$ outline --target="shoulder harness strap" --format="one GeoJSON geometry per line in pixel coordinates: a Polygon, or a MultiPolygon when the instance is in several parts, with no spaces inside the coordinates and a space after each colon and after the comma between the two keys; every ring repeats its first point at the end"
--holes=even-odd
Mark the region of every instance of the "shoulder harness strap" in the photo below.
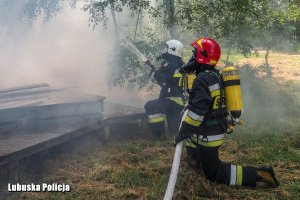
{"type": "Polygon", "coordinates": [[[228,126],[228,124],[226,118],[226,114],[223,108],[222,107],[224,99],[223,100],[224,93],[224,89],[222,76],[219,74],[218,73],[206,70],[205,72],[209,74],[211,76],[217,79],[219,79],[218,80],[220,87],[220,100],[218,108],[216,113],[215,114],[218,121],[220,125],[223,129],[223,130],[227,132],[228,126]],[[221,118],[216,116],[222,116],[221,118]]]}

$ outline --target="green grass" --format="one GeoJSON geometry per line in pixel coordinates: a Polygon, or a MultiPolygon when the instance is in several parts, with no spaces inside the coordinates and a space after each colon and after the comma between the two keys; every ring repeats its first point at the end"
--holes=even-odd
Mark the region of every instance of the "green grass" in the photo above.
{"type": "MultiPolygon", "coordinates": [[[[47,181],[65,182],[71,184],[72,192],[66,193],[30,193],[22,194],[25,199],[131,199],[162,199],[166,188],[173,157],[174,149],[171,143],[173,137],[169,136],[167,139],[160,141],[154,141],[148,137],[138,137],[133,140],[113,141],[106,146],[99,148],[92,148],[91,151],[81,154],[65,153],[46,163],[48,169],[39,174],[40,180],[47,181]]],[[[299,143],[300,133],[288,134],[281,133],[265,134],[256,134],[239,131],[228,136],[224,146],[220,149],[221,158],[225,161],[247,165],[252,165],[256,166],[269,164],[273,165],[281,184],[279,188],[273,189],[269,189],[263,186],[254,190],[245,188],[239,189],[213,183],[205,179],[203,173],[192,168],[185,163],[186,155],[184,150],[181,162],[181,166],[175,193],[175,199],[240,199],[244,198],[249,199],[296,199],[300,194],[300,156],[299,143]]]]}

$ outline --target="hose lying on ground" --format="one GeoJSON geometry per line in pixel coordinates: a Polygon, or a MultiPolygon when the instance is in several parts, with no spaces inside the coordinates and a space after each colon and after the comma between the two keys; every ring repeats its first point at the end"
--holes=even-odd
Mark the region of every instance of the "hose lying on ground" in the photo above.
{"type": "Polygon", "coordinates": [[[176,147],[175,152],[173,160],[172,168],[166,192],[165,193],[164,200],[171,200],[174,192],[175,187],[178,174],[180,164],[180,160],[182,151],[183,142],[181,142],[176,145],[176,147]]]}

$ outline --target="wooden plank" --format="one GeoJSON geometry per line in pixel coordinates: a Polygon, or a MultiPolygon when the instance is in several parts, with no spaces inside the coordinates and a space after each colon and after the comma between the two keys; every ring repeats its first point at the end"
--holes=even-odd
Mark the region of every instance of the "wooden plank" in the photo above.
{"type": "Polygon", "coordinates": [[[146,117],[145,113],[136,113],[120,116],[111,116],[103,120],[98,123],[87,126],[74,130],[64,130],[64,132],[51,132],[44,134],[31,134],[25,135],[18,137],[14,137],[15,142],[13,141],[4,140],[0,138],[0,165],[4,165],[13,161],[21,159],[28,156],[44,150],[55,146],[87,134],[92,133],[96,133],[100,130],[108,126],[109,125],[122,122],[126,122],[134,120],[141,120],[146,117]],[[19,143],[18,144],[22,143],[25,144],[18,148],[15,145],[15,143],[19,143]],[[15,147],[15,150],[12,148],[15,147]]]}
{"type": "Polygon", "coordinates": [[[63,134],[65,132],[61,132],[55,131],[57,132],[52,132],[34,133],[17,133],[9,135],[9,137],[0,137],[1,140],[0,145],[0,159],[4,156],[8,154],[12,153],[16,151],[19,151],[25,148],[50,139],[58,136],[63,134]]]}
{"type": "Polygon", "coordinates": [[[34,84],[23,86],[11,88],[3,89],[0,90],[0,93],[14,92],[22,90],[27,90],[35,88],[39,88],[44,87],[42,88],[46,87],[49,87],[49,85],[45,83],[41,83],[37,84],[34,84]]]}
{"type": "Polygon", "coordinates": [[[69,102],[58,104],[43,105],[26,107],[18,108],[4,109],[0,110],[0,123],[3,124],[11,122],[19,123],[21,121],[27,119],[28,122],[37,122],[41,120],[44,120],[48,118],[54,118],[56,117],[58,121],[63,117],[72,117],[79,116],[87,115],[85,116],[98,114],[100,118],[100,112],[102,112],[103,106],[103,99],[93,99],[95,100],[72,103],[69,102]]]}
{"type": "Polygon", "coordinates": [[[52,89],[50,88],[46,90],[38,90],[27,92],[29,91],[14,93],[10,94],[0,95],[0,109],[7,109],[12,108],[23,107],[27,105],[51,105],[68,103],[87,102],[92,101],[103,100],[105,97],[93,95],[89,95],[76,92],[64,89],[52,89]],[[38,104],[34,103],[38,101],[38,104]]]}

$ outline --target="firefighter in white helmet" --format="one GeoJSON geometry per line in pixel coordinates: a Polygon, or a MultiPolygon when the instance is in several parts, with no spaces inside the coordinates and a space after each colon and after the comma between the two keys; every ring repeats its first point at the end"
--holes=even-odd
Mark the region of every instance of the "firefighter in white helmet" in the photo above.
{"type": "Polygon", "coordinates": [[[148,120],[151,130],[156,137],[161,137],[165,132],[165,121],[167,121],[169,131],[173,133],[177,132],[179,126],[180,118],[180,113],[183,108],[185,103],[183,97],[183,92],[184,94],[182,75],[179,71],[179,68],[185,63],[182,61],[183,51],[183,46],[181,42],[177,40],[170,40],[165,43],[166,47],[158,58],[161,62],[161,66],[153,72],[152,76],[155,83],[159,84],[161,88],[159,98],[147,102],[144,107],[148,116],[148,120]]]}

